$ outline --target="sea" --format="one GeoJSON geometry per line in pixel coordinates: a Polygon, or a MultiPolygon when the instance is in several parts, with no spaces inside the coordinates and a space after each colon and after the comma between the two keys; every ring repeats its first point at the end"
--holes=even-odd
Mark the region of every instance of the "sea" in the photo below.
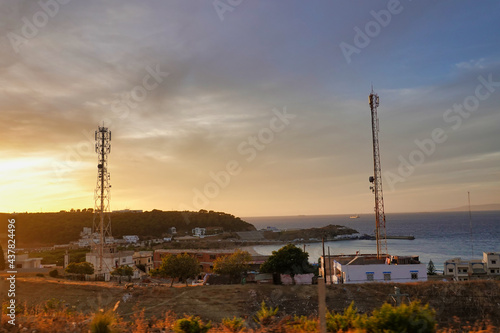
{"type": "MultiPolygon", "coordinates": [[[[444,261],[459,257],[465,260],[470,259],[482,259],[482,252],[500,252],[500,211],[473,211],[469,217],[469,211],[461,212],[404,213],[386,214],[386,231],[388,236],[414,236],[415,240],[397,239],[387,239],[387,245],[388,253],[392,255],[417,255],[422,263],[428,264],[431,259],[437,270],[442,272],[444,261]]],[[[358,218],[352,218],[348,215],[339,215],[252,217],[246,217],[241,219],[253,224],[258,230],[272,226],[281,230],[315,228],[330,225],[342,225],[356,230],[362,234],[374,235],[375,223],[374,214],[360,214],[358,218]]],[[[343,240],[325,242],[325,253],[329,250],[331,255],[346,254],[354,254],[358,251],[362,254],[376,254],[376,240],[343,240]]],[[[322,244],[314,241],[296,244],[309,253],[309,262],[316,262],[322,254],[322,244]]],[[[277,250],[283,245],[260,245],[251,247],[253,251],[263,255],[271,255],[273,251],[277,250]]]]}

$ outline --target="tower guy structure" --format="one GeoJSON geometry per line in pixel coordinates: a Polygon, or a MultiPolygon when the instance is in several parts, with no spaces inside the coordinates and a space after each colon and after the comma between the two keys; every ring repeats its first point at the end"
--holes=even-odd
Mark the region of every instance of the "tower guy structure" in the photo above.
{"type": "Polygon", "coordinates": [[[376,236],[377,258],[381,258],[383,255],[387,255],[386,224],[385,220],[384,205],[382,185],[382,178],[380,156],[379,141],[378,137],[379,129],[379,124],[377,110],[379,103],[379,96],[373,93],[373,89],[369,96],[369,102],[371,113],[372,128],[373,150],[374,174],[368,178],[371,184],[370,188],[375,196],[375,207],[374,207],[376,223],[376,227],[375,232],[376,236]]]}
{"type": "Polygon", "coordinates": [[[110,140],[111,142],[111,132],[108,128],[99,126],[97,131],[95,131],[95,150],[98,155],[98,170],[97,183],[94,194],[95,203],[92,232],[98,235],[98,239],[93,244],[93,251],[96,255],[97,259],[95,270],[96,275],[102,275],[105,270],[105,262],[104,257],[106,253],[114,252],[114,248],[107,246],[106,240],[111,238],[110,199],[110,175],[108,171],[108,155],[111,149],[110,140]]]}

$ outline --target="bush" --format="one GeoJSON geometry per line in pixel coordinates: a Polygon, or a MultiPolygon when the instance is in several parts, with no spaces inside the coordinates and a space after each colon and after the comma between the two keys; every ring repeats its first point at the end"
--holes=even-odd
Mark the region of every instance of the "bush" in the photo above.
{"type": "Polygon", "coordinates": [[[350,306],[344,310],[344,314],[334,314],[330,312],[327,313],[326,320],[327,331],[330,332],[348,331],[355,328],[360,328],[364,326],[363,322],[366,320],[366,316],[360,316],[357,312],[354,302],[351,302],[350,306]]]}
{"type": "Polygon", "coordinates": [[[109,333],[114,332],[114,327],[117,321],[114,313],[110,311],[105,312],[100,312],[96,313],[90,324],[90,329],[92,333],[109,333]]]}
{"type": "Polygon", "coordinates": [[[231,318],[233,319],[226,318],[222,319],[222,327],[223,327],[231,332],[241,332],[245,330],[245,321],[243,318],[235,317],[231,318]]]}
{"type": "Polygon", "coordinates": [[[274,308],[270,307],[268,308],[266,305],[264,301],[261,304],[261,309],[257,312],[255,317],[254,320],[262,326],[268,326],[274,322],[275,320],[276,315],[278,311],[278,307],[274,308]]]}
{"type": "Polygon", "coordinates": [[[211,323],[204,324],[199,317],[187,316],[187,317],[177,320],[173,328],[175,332],[180,333],[206,333],[211,327],[211,323]]]}
{"type": "Polygon", "coordinates": [[[49,275],[50,277],[57,278],[59,276],[58,271],[59,270],[55,269],[51,271],[50,270],[49,275]]]}
{"type": "Polygon", "coordinates": [[[309,318],[305,316],[294,316],[293,321],[288,323],[287,326],[291,328],[293,332],[318,332],[319,330],[319,324],[318,320],[313,318],[309,318]]]}
{"type": "Polygon", "coordinates": [[[55,298],[50,298],[52,299],[47,300],[44,305],[44,309],[47,313],[47,311],[62,310],[64,307],[63,301],[60,300],[55,298]]]}
{"type": "Polygon", "coordinates": [[[366,328],[368,332],[385,332],[389,333],[394,332],[415,332],[426,333],[435,332],[436,323],[434,310],[430,309],[428,305],[422,306],[419,302],[415,302],[408,305],[404,304],[398,307],[394,307],[386,303],[381,308],[374,310],[373,314],[366,321],[366,328]]]}

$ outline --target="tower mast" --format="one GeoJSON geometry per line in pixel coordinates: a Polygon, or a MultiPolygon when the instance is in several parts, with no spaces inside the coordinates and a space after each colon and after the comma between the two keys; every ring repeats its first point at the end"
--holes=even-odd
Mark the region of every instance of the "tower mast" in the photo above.
{"type": "Polygon", "coordinates": [[[369,187],[375,195],[375,205],[374,209],[375,213],[376,227],[375,232],[376,236],[377,258],[381,258],[383,254],[387,254],[387,248],[386,231],[384,207],[382,184],[382,178],[380,158],[380,153],[378,136],[379,128],[377,110],[379,103],[379,96],[373,92],[373,87],[369,97],[369,102],[371,113],[372,128],[373,150],[374,174],[368,178],[373,185],[369,187]]]}
{"type": "Polygon", "coordinates": [[[110,205],[110,175],[108,171],[108,155],[110,151],[111,132],[108,128],[99,126],[97,131],[95,131],[95,150],[98,155],[98,170],[97,183],[94,195],[95,205],[93,221],[93,228],[92,232],[99,235],[99,242],[93,242],[93,250],[98,253],[98,258],[96,272],[99,275],[104,273],[104,256],[106,245],[106,238],[111,236],[110,205]]]}

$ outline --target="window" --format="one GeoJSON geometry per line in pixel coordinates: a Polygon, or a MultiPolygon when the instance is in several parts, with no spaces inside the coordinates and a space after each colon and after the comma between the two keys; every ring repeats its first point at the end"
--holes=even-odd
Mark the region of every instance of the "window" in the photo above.
{"type": "Polygon", "coordinates": [[[366,272],[367,280],[368,281],[374,281],[374,273],[372,272],[366,272]]]}
{"type": "Polygon", "coordinates": [[[210,255],[210,259],[212,260],[216,259],[216,255],[210,255]]]}
{"type": "Polygon", "coordinates": [[[490,271],[491,274],[494,274],[495,272],[494,268],[493,270],[492,268],[490,271]]]}
{"type": "Polygon", "coordinates": [[[491,264],[494,264],[492,265],[496,264],[496,260],[491,260],[491,264]]]}
{"type": "Polygon", "coordinates": [[[389,272],[385,272],[383,273],[384,277],[384,280],[387,281],[391,280],[391,273],[389,272]]]}
{"type": "Polygon", "coordinates": [[[123,258],[122,261],[122,263],[125,263],[126,262],[126,258],[123,258]]]}
{"type": "Polygon", "coordinates": [[[411,272],[411,279],[414,280],[418,280],[418,272],[411,272]]]}
{"type": "Polygon", "coordinates": [[[449,268],[451,269],[448,269],[449,273],[453,273],[453,268],[449,268]]]}

